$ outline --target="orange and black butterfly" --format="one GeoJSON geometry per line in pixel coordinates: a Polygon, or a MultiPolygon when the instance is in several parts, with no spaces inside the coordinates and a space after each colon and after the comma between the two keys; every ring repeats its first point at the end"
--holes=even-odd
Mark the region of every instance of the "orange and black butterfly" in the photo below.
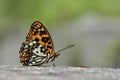
{"type": "Polygon", "coordinates": [[[22,43],[22,45],[19,52],[20,56],[19,59],[20,57],[20,61],[23,65],[28,66],[41,66],[43,64],[51,62],[55,60],[55,58],[59,56],[60,55],[59,52],[63,50],[74,46],[75,45],[69,45],[62,49],[57,52],[54,51],[54,46],[53,42],[49,33],[45,27],[41,22],[37,21],[35,21],[31,26],[30,30],[27,36],[26,37],[26,41],[22,43]]]}

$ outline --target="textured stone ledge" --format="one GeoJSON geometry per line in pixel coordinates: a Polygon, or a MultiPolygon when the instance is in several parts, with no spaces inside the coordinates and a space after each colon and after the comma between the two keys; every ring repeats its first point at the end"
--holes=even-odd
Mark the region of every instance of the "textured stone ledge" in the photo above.
{"type": "Polygon", "coordinates": [[[120,69],[106,68],[94,68],[96,67],[91,68],[75,67],[38,67],[32,66],[34,67],[24,66],[0,66],[0,80],[120,80],[120,69]]]}

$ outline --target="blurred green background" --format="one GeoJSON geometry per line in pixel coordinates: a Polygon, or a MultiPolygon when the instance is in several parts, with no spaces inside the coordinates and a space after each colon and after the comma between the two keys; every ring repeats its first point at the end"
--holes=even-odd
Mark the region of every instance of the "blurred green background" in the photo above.
{"type": "Polygon", "coordinates": [[[120,0],[19,0],[21,1],[15,0],[0,0],[0,65],[21,65],[19,61],[19,50],[22,42],[25,41],[25,38],[28,32],[31,25],[34,21],[39,21],[43,23],[46,27],[50,33],[54,42],[55,47],[55,51],[56,51],[64,47],[69,44],[75,44],[76,46],[70,49],[61,52],[61,56],[59,56],[56,60],[57,67],[58,66],[85,66],[96,67],[94,66],[103,67],[120,67],[120,0]]]}

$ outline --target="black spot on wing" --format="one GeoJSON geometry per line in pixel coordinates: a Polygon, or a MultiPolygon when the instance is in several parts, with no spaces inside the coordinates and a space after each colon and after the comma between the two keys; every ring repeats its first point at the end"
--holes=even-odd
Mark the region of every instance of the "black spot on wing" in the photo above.
{"type": "Polygon", "coordinates": [[[53,47],[48,45],[46,46],[50,49],[53,47]]]}
{"type": "Polygon", "coordinates": [[[41,35],[46,35],[47,33],[45,30],[44,31],[40,31],[40,35],[43,36],[41,35]]]}
{"type": "Polygon", "coordinates": [[[41,41],[42,40],[45,44],[46,43],[49,41],[49,37],[42,37],[41,41]]]}
{"type": "Polygon", "coordinates": [[[35,31],[34,30],[33,35],[35,35],[39,32],[37,31],[35,31]]]}
{"type": "Polygon", "coordinates": [[[50,40],[48,43],[49,44],[51,44],[50,40]]]}
{"type": "Polygon", "coordinates": [[[34,38],[36,39],[34,40],[38,42],[40,40],[38,38],[34,38]]]}

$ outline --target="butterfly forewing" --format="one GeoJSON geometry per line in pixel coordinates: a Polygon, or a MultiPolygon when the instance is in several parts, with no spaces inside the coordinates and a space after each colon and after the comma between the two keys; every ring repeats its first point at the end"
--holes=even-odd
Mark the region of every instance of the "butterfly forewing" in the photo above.
{"type": "Polygon", "coordinates": [[[46,46],[49,50],[51,55],[55,54],[54,53],[54,47],[53,42],[49,33],[43,24],[38,21],[34,22],[31,26],[30,31],[27,36],[26,39],[27,40],[33,40],[37,41],[42,45],[46,46]]]}

